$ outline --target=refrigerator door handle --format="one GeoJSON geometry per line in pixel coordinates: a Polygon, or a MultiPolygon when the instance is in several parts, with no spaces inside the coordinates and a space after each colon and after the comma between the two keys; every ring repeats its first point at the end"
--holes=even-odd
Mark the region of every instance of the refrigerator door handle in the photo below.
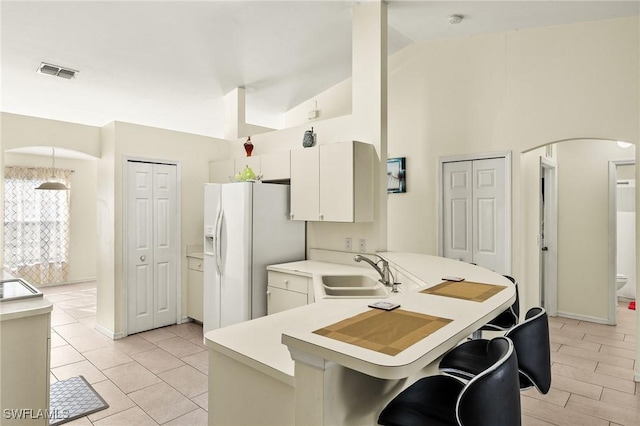
{"type": "Polygon", "coordinates": [[[221,254],[221,232],[223,216],[223,211],[221,205],[221,199],[220,201],[216,219],[215,232],[214,238],[215,250],[215,256],[216,268],[218,275],[221,275],[221,264],[220,260],[221,254]]]}

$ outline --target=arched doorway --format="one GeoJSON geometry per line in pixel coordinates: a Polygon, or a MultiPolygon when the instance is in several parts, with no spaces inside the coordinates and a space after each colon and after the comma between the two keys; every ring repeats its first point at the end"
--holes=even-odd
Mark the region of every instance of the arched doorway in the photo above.
{"type": "Polygon", "coordinates": [[[552,142],[522,153],[521,162],[523,223],[523,273],[528,284],[526,291],[527,305],[538,303],[553,305],[556,300],[557,315],[604,324],[616,324],[615,308],[616,293],[615,238],[611,240],[611,220],[615,229],[615,214],[612,218],[609,207],[610,161],[635,160],[635,148],[620,148],[614,140],[577,138],[552,142]],[[545,217],[545,208],[554,203],[548,203],[550,196],[548,182],[542,183],[555,173],[557,180],[557,240],[552,248],[544,238],[549,224],[545,217]],[[557,257],[557,287],[545,285],[547,258],[551,252],[557,257]]]}
{"type": "MultiPolygon", "coordinates": [[[[70,191],[69,192],[68,245],[64,263],[64,274],[47,275],[48,267],[38,267],[36,272],[42,279],[27,279],[35,285],[45,285],[53,283],[72,283],[96,280],[97,246],[95,240],[97,232],[97,192],[97,157],[72,149],[56,146],[25,146],[4,150],[2,160],[3,172],[8,168],[43,172],[52,169],[52,149],[55,148],[55,167],[69,172],[70,191]]],[[[3,176],[3,204],[16,194],[6,190],[6,172],[3,176]]],[[[0,243],[3,256],[3,265],[8,267],[5,257],[5,229],[3,225],[0,243]]],[[[27,265],[34,265],[33,261],[25,261],[26,267],[21,267],[19,262],[13,262],[13,269],[34,269],[27,265]]]]}

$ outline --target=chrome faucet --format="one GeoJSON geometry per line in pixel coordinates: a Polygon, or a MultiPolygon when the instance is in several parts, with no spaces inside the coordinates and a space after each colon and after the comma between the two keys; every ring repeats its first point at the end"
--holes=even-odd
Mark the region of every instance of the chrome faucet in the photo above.
{"type": "Polygon", "coordinates": [[[364,261],[370,265],[380,274],[381,278],[379,281],[383,284],[388,287],[392,287],[392,292],[398,292],[397,287],[397,283],[393,282],[395,281],[389,267],[389,263],[384,259],[377,255],[375,255],[379,260],[375,262],[368,258],[359,254],[354,256],[354,261],[359,262],[364,261]],[[382,264],[382,268],[378,267],[378,263],[382,264]]]}

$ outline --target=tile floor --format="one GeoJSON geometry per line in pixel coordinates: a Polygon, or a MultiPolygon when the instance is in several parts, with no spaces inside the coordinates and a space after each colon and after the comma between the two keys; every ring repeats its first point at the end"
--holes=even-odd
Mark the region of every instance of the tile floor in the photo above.
{"type": "Polygon", "coordinates": [[[194,426],[207,424],[208,386],[207,382],[208,354],[202,342],[202,327],[194,323],[189,323],[171,326],[130,336],[124,339],[113,341],[95,330],[96,294],[95,282],[48,287],[42,289],[48,299],[53,303],[51,343],[51,382],[82,374],[109,404],[109,408],[68,423],[73,426],[94,425],[99,426],[166,425],[194,426]]]}
{"type": "MultiPolygon", "coordinates": [[[[45,288],[43,292],[54,305],[52,319],[51,381],[61,380],[82,374],[111,406],[107,409],[68,423],[73,426],[177,425],[192,426],[207,424],[207,379],[208,361],[206,349],[202,343],[202,328],[194,323],[171,326],[130,336],[114,342],[94,330],[96,297],[95,282],[45,288]]],[[[532,389],[522,393],[523,425],[591,426],[640,425],[640,384],[634,382],[635,336],[635,311],[626,309],[626,304],[620,303],[618,311],[619,324],[615,327],[563,318],[550,318],[553,380],[550,392],[545,396],[532,389]]]]}
{"type": "Polygon", "coordinates": [[[597,426],[640,425],[640,383],[634,383],[635,335],[635,311],[627,309],[628,303],[620,302],[618,308],[618,323],[615,327],[559,317],[550,318],[550,332],[552,367],[552,387],[548,395],[541,395],[535,390],[528,390],[522,394],[523,425],[597,426]]]}

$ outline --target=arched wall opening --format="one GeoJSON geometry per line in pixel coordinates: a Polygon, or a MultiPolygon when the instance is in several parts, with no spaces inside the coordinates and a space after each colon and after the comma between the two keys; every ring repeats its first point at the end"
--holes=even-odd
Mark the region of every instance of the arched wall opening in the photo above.
{"type": "MultiPolygon", "coordinates": [[[[97,275],[97,191],[97,158],[90,154],[66,147],[38,145],[40,146],[23,146],[5,150],[2,163],[4,188],[4,171],[7,166],[27,168],[51,168],[53,164],[52,151],[55,147],[55,168],[71,170],[70,182],[69,261],[67,278],[64,283],[74,283],[95,280],[97,275]]],[[[1,246],[4,260],[4,225],[3,223],[1,246]]],[[[9,192],[3,191],[3,200],[12,196],[9,192]]]]}
{"type": "Polygon", "coordinates": [[[521,153],[521,193],[522,243],[521,275],[526,285],[524,298],[528,307],[540,304],[544,290],[541,286],[541,250],[544,243],[541,239],[541,226],[543,222],[541,190],[542,173],[541,160],[550,161],[556,165],[557,181],[557,252],[557,315],[607,324],[615,322],[615,313],[611,313],[610,300],[611,284],[615,285],[615,264],[611,266],[609,192],[609,168],[612,161],[635,161],[635,146],[621,148],[614,139],[574,138],[551,142],[521,153]]]}

